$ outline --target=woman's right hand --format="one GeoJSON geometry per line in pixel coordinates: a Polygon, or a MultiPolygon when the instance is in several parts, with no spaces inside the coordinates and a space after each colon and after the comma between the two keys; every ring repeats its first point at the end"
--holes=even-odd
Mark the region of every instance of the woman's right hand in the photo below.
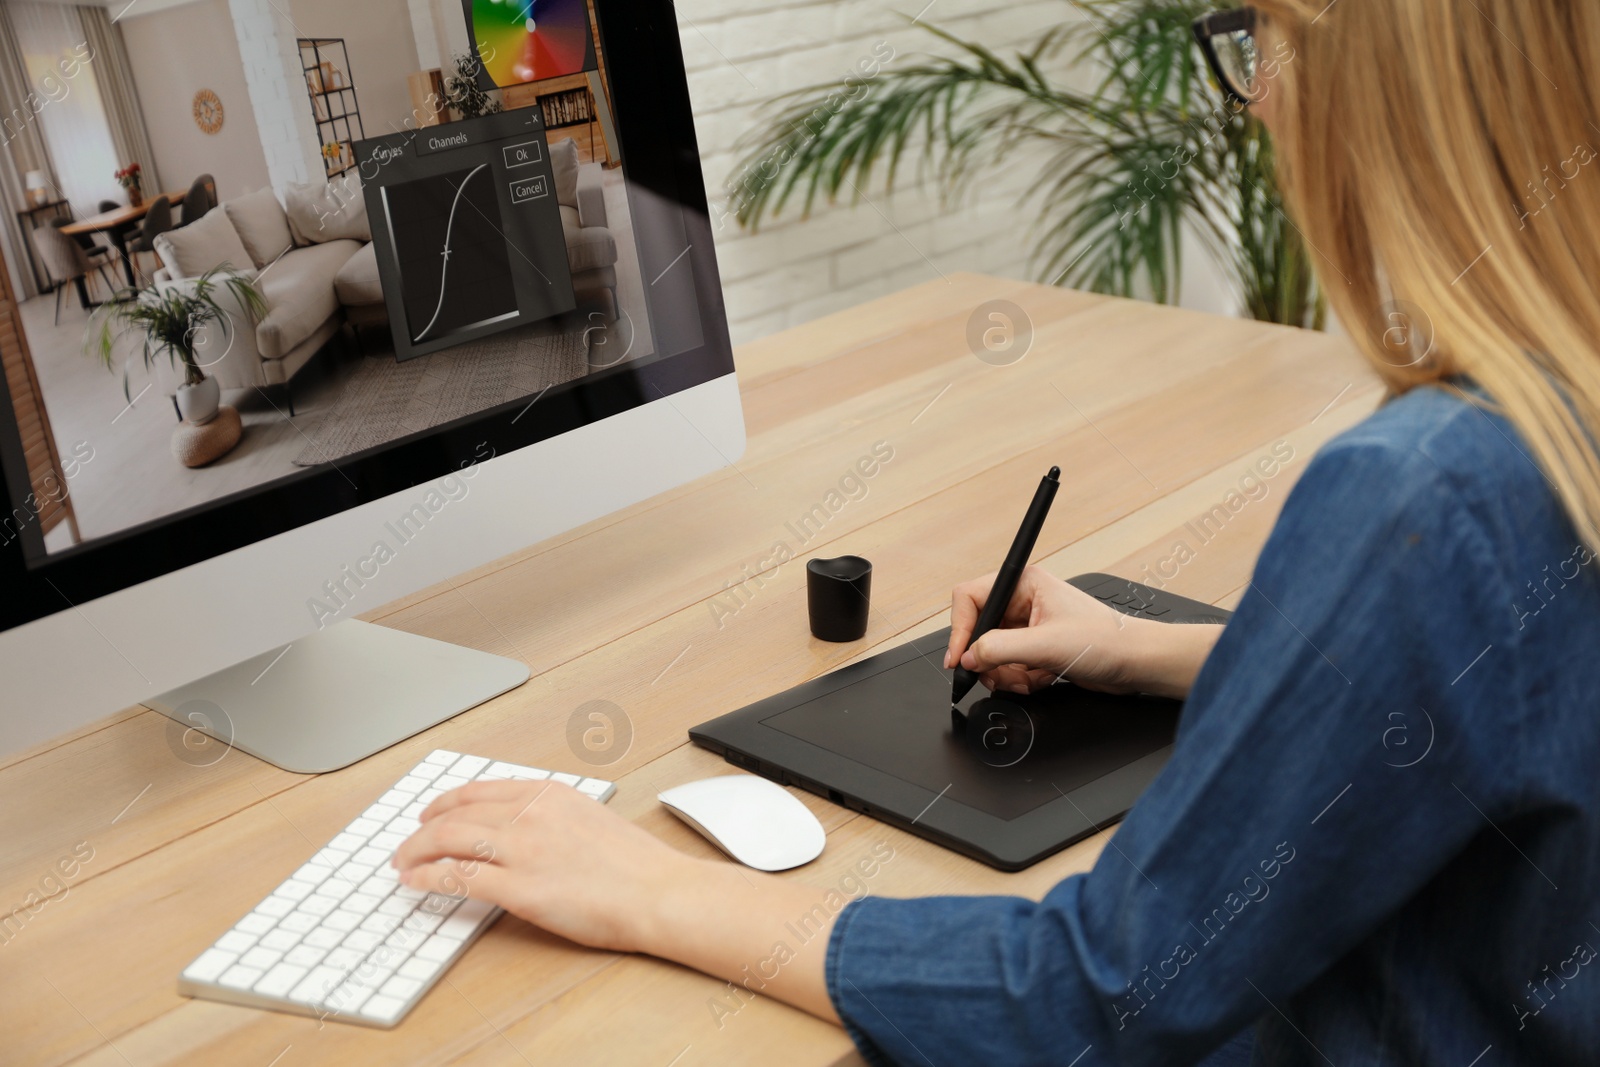
{"type": "Polygon", "coordinates": [[[1181,698],[1185,695],[1223,627],[1214,625],[1172,625],[1125,615],[1037,566],[1025,569],[1000,624],[968,646],[972,630],[993,586],[994,574],[957,586],[953,593],[951,638],[945,659],[946,669],[960,665],[979,674],[980,681],[992,691],[1028,693],[1065,679],[1086,688],[1111,693],[1144,693],[1181,698]]]}

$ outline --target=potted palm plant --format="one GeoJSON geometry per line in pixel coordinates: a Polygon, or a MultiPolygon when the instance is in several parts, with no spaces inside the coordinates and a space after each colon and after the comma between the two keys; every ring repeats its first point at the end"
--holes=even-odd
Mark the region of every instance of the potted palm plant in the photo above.
{"type": "MultiPolygon", "coordinates": [[[[185,422],[200,426],[217,416],[221,389],[216,379],[205,375],[195,352],[209,328],[219,328],[227,338],[234,328],[232,312],[219,302],[220,289],[229,292],[248,316],[257,320],[267,312],[265,300],[250,277],[228,268],[213,268],[189,285],[160,288],[155,285],[125,294],[95,311],[85,338],[85,349],[103,362],[109,371],[115,369],[115,346],[122,337],[133,335],[140,343],[141,361],[148,372],[164,355],[175,370],[181,364],[185,378],[176,391],[178,409],[185,422]]],[[[130,359],[123,364],[124,391],[131,401],[128,373],[130,359]]]]}
{"type": "MultiPolygon", "coordinates": [[[[1194,43],[1190,23],[1218,6],[1218,0],[1072,0],[1084,19],[1051,30],[1011,58],[917,20],[917,27],[942,41],[953,55],[882,66],[848,93],[833,85],[801,90],[782,99],[769,124],[755,132],[728,186],[729,209],[748,229],[798,203],[804,214],[820,199],[859,198],[875,178],[892,187],[906,164],[926,168],[950,197],[971,186],[986,169],[1011,165],[1024,144],[1042,145],[1048,151],[1027,196],[1036,203],[1035,255],[1041,279],[1106,293],[1175,302],[1181,292],[1183,227],[1196,231],[1230,276],[1242,305],[1257,319],[1321,329],[1326,309],[1305,244],[1284,212],[1274,176],[1270,136],[1259,122],[1219,94],[1194,43]],[[1053,73],[1064,58],[1077,70],[1097,71],[1095,82],[1083,90],[1065,87],[1053,73]]],[[[1292,53],[1263,58],[1283,66],[1293,62],[1292,53]]]]}

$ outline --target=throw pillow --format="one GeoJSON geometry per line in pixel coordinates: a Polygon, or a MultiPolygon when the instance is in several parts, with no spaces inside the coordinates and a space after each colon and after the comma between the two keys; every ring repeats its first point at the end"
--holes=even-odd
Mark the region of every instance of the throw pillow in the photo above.
{"type": "Polygon", "coordinates": [[[225,202],[222,206],[256,267],[263,268],[274,261],[292,246],[293,241],[284,211],[270,187],[225,202]]]}
{"type": "Polygon", "coordinates": [[[372,240],[362,187],[357,172],[353,170],[326,182],[292,183],[288,186],[285,198],[289,225],[297,245],[320,243],[338,239],[372,240]]]}
{"type": "Polygon", "coordinates": [[[178,278],[198,277],[213,268],[225,265],[240,270],[250,270],[253,262],[226,212],[213,210],[193,223],[155,236],[153,247],[167,270],[178,278]]]}
{"type": "Polygon", "coordinates": [[[557,200],[559,204],[573,207],[577,207],[577,191],[579,164],[579,155],[576,141],[570,138],[565,138],[550,145],[550,159],[554,175],[554,181],[557,200]]]}

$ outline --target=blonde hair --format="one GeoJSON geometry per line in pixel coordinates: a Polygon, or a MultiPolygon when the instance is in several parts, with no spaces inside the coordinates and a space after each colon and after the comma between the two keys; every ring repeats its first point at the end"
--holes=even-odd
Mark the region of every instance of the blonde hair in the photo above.
{"type": "Polygon", "coordinates": [[[1294,54],[1269,90],[1277,94],[1274,128],[1283,191],[1334,309],[1379,374],[1396,394],[1460,374],[1477,381],[1520,434],[1523,451],[1541,467],[1584,543],[1600,550],[1600,186],[1600,134],[1595,77],[1600,71],[1600,5],[1591,0],[1334,0],[1269,0],[1254,5],[1266,19],[1262,34],[1281,34],[1294,54]]]}

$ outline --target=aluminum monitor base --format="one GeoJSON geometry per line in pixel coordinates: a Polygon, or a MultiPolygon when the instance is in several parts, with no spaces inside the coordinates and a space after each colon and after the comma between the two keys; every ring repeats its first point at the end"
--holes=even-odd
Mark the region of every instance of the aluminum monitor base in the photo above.
{"type": "Polygon", "coordinates": [[[178,723],[170,735],[180,758],[202,765],[218,762],[233,747],[294,773],[321,773],[345,767],[522,684],[531,674],[525,663],[376,625],[350,619],[141,703],[178,723]]]}

